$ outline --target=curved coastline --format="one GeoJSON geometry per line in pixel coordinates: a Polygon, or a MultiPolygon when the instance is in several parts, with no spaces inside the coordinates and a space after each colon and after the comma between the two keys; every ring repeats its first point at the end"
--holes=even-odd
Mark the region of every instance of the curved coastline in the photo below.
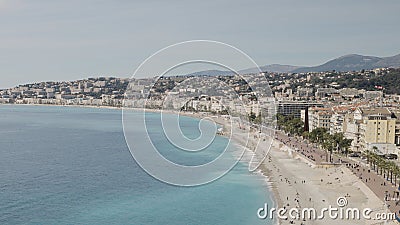
{"type": "MultiPolygon", "coordinates": [[[[310,165],[302,156],[289,147],[274,139],[272,148],[267,158],[258,170],[253,173],[263,177],[271,199],[276,207],[281,207],[283,206],[292,207],[299,203],[301,207],[315,207],[316,209],[325,207],[329,204],[335,206],[337,197],[348,196],[349,203],[352,207],[363,208],[383,205],[383,203],[373,192],[345,167],[337,167],[321,168],[310,165]]],[[[312,221],[312,224],[325,224],[323,225],[337,224],[337,220],[322,220],[312,221]]],[[[215,117],[215,122],[225,127],[230,125],[226,118],[219,117],[215,117]]],[[[67,107],[101,108],[121,110],[123,108],[111,107],[83,106],[68,105],[67,107]]],[[[194,113],[182,113],[182,115],[199,119],[205,116],[194,113]]],[[[232,137],[233,142],[243,148],[247,145],[241,142],[239,137],[232,137]]],[[[352,224],[371,224],[370,221],[362,220],[352,221],[352,224]]],[[[275,220],[273,221],[278,224],[290,224],[289,220],[275,220]]],[[[160,110],[146,110],[146,112],[160,113],[160,110]]],[[[38,106],[58,106],[56,105],[35,105],[38,106]]],[[[164,111],[168,113],[177,113],[173,111],[164,111]]],[[[133,110],[141,110],[139,109],[130,109],[133,110]]]]}
{"type": "MultiPolygon", "coordinates": [[[[72,105],[61,105],[39,104],[0,104],[0,108],[2,105],[9,106],[20,106],[43,107],[76,108],[100,109],[121,110],[129,109],[130,110],[141,111],[143,109],[137,108],[122,108],[118,107],[100,106],[94,106],[72,105]]],[[[251,173],[257,176],[258,180],[263,181],[261,187],[264,191],[267,186],[267,192],[266,196],[272,201],[274,205],[277,205],[276,201],[272,187],[271,183],[268,177],[263,171],[259,169],[251,173]]],[[[205,114],[186,112],[181,112],[180,114],[186,117],[190,117],[194,119],[200,119],[204,118],[205,114]]],[[[228,122],[225,118],[213,116],[214,122],[224,127],[230,126],[228,122]]],[[[232,138],[233,144],[241,147],[245,147],[245,145],[241,144],[239,140],[232,138]]],[[[160,110],[150,109],[146,109],[146,112],[155,113],[160,113],[160,110]]],[[[164,113],[174,114],[178,113],[176,111],[164,110],[164,113]]],[[[242,159],[241,163],[247,163],[246,159],[242,159]]],[[[251,152],[249,149],[247,154],[250,154],[251,152]]],[[[219,135],[222,136],[227,136],[223,135],[219,135]]],[[[262,207],[263,205],[258,206],[262,207]]],[[[274,221],[277,222],[279,221],[274,221]]]]}

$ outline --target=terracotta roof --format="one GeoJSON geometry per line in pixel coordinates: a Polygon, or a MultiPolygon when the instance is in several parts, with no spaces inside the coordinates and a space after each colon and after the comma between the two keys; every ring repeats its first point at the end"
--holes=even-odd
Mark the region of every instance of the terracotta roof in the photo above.
{"type": "Polygon", "coordinates": [[[363,115],[389,115],[390,117],[391,113],[387,108],[364,108],[360,107],[359,109],[363,115]]]}
{"type": "Polygon", "coordinates": [[[310,107],[309,110],[318,111],[329,111],[332,109],[330,108],[315,107],[310,107]]]}

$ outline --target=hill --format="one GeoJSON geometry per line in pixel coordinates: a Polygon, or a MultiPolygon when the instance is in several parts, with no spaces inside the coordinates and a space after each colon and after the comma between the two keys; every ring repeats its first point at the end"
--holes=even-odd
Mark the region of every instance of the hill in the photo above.
{"type": "MultiPolygon", "coordinates": [[[[264,72],[266,71],[270,72],[287,73],[298,73],[315,72],[336,71],[340,72],[353,71],[368,70],[378,68],[400,68],[400,54],[393,56],[389,57],[385,57],[367,56],[355,54],[350,54],[329,61],[323,64],[318,66],[308,67],[302,67],[289,65],[273,64],[262,66],[260,66],[260,70],[264,72]]],[[[223,75],[233,75],[233,72],[229,71],[219,70],[206,70],[188,74],[193,76],[206,75],[212,76],[223,75]]],[[[255,73],[259,72],[258,68],[249,68],[239,71],[238,70],[239,74],[244,74],[255,73]]]]}
{"type": "Polygon", "coordinates": [[[385,67],[400,68],[400,54],[390,57],[382,57],[384,58],[373,56],[366,56],[355,54],[347,55],[329,61],[321,65],[312,67],[305,67],[296,69],[290,72],[299,73],[312,72],[337,71],[345,72],[348,71],[358,71],[364,69],[372,69],[385,67]]]}
{"type": "MultiPolygon", "coordinates": [[[[238,71],[239,74],[243,74],[258,73],[260,70],[264,72],[266,71],[270,72],[287,73],[293,70],[300,68],[299,66],[284,65],[276,64],[272,64],[270,65],[260,66],[259,69],[255,67],[254,68],[250,68],[238,71]]],[[[219,70],[206,70],[204,71],[200,71],[188,74],[188,75],[195,76],[207,75],[210,76],[216,76],[223,75],[221,76],[227,75],[231,75],[235,74],[231,71],[219,70]]]]}

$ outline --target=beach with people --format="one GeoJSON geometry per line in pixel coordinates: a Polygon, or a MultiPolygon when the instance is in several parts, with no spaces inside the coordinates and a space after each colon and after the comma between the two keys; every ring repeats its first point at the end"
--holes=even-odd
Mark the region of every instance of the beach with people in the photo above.
{"type": "MultiPolygon", "coordinates": [[[[384,201],[377,196],[363,181],[356,176],[346,164],[331,163],[323,163],[326,156],[317,150],[317,146],[309,145],[303,140],[297,140],[299,144],[295,145],[288,141],[290,138],[283,133],[278,131],[276,132],[270,148],[268,140],[259,138],[264,135],[257,130],[241,127],[240,133],[232,137],[232,140],[242,146],[247,146],[249,151],[254,151],[258,153],[267,154],[262,164],[259,169],[268,180],[269,186],[273,193],[276,206],[274,207],[289,209],[296,208],[300,210],[306,208],[312,208],[316,210],[319,217],[322,209],[332,207],[342,208],[338,204],[338,199],[345,199],[347,202],[343,209],[352,208],[356,208],[361,211],[368,208],[372,210],[370,214],[371,219],[362,218],[358,219],[345,219],[341,220],[329,218],[329,214],[326,212],[324,218],[312,220],[280,219],[275,217],[275,221],[280,224],[366,224],[398,224],[394,221],[386,221],[374,219],[379,214],[389,213],[384,201]]],[[[230,125],[239,126],[239,123],[233,123],[227,118],[213,117],[214,122],[225,125],[225,130],[231,130],[230,125]]]]}

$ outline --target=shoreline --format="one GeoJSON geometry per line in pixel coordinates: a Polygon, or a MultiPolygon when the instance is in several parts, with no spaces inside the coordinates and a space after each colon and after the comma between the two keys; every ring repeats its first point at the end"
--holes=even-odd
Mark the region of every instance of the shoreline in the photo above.
{"type": "MultiPolygon", "coordinates": [[[[338,207],[337,199],[345,197],[348,203],[345,207],[361,209],[370,208],[374,211],[370,215],[373,219],[379,213],[389,213],[385,209],[384,202],[375,195],[375,193],[344,165],[317,164],[302,155],[298,153],[288,146],[274,138],[272,141],[272,146],[263,162],[260,166],[254,173],[262,175],[264,179],[272,200],[276,208],[315,208],[318,214],[323,208],[334,207],[338,207]]],[[[370,220],[360,217],[360,220],[340,220],[330,219],[326,213],[325,219],[321,220],[310,220],[306,221],[294,220],[293,221],[274,218],[273,223],[278,224],[310,224],[333,225],[340,223],[349,224],[379,224],[385,222],[381,220],[370,220]]],[[[240,136],[232,136],[232,141],[242,147],[252,147],[257,146],[256,152],[260,152],[258,148],[262,148],[261,153],[267,150],[261,141],[258,146],[256,144],[258,132],[251,132],[246,128],[244,132],[249,132],[249,143],[243,143],[240,136]]],[[[218,118],[225,126],[229,126],[227,119],[218,118]]],[[[397,221],[388,221],[384,224],[397,224],[397,221]]],[[[246,149],[252,153],[256,150],[253,149],[246,149]]]]}
{"type": "MultiPolygon", "coordinates": [[[[294,150],[274,138],[270,151],[258,169],[252,173],[263,176],[271,198],[275,207],[297,207],[301,208],[310,207],[320,209],[329,205],[337,206],[336,199],[339,197],[346,197],[349,201],[349,207],[366,208],[378,208],[383,207],[383,202],[345,166],[317,166],[304,158],[301,154],[297,154],[294,150]]],[[[319,224],[327,225],[340,223],[343,221],[331,220],[302,221],[296,220],[292,223],[288,220],[276,219],[272,220],[274,224],[319,224]]],[[[62,105],[30,104],[0,104],[1,105],[52,106],[86,108],[98,108],[122,110],[125,108],[120,107],[98,106],[62,105]]],[[[254,151],[247,148],[250,145],[254,145],[256,140],[251,132],[246,129],[243,133],[250,132],[249,143],[243,143],[242,136],[231,137],[232,141],[237,145],[246,148],[250,155],[254,151]]],[[[225,128],[232,126],[229,119],[218,116],[212,118],[214,122],[221,125],[225,128]]],[[[378,220],[355,220],[345,224],[377,224],[378,220]]],[[[202,119],[206,114],[202,115],[192,112],[181,113],[182,115],[198,119],[202,119]]],[[[162,111],[155,109],[144,109],[148,112],[160,113],[162,111]]],[[[178,113],[175,111],[163,110],[167,113],[178,113]]],[[[134,110],[144,110],[140,108],[127,108],[134,110]]],[[[373,213],[382,213],[382,210],[378,210],[373,213]]],[[[262,148],[266,146],[257,146],[262,148]]],[[[386,224],[393,224],[389,222],[386,224]]]]}
{"type": "MultiPolygon", "coordinates": [[[[361,181],[345,166],[317,166],[306,162],[303,156],[295,152],[287,146],[275,140],[274,145],[269,154],[261,169],[271,179],[272,189],[279,207],[298,208],[315,208],[317,211],[330,205],[337,207],[337,199],[344,196],[348,201],[349,207],[356,207],[360,209],[369,208],[375,209],[383,207],[384,203],[361,181]]],[[[342,222],[328,218],[323,220],[309,221],[305,224],[335,224],[342,222]]],[[[352,221],[346,221],[346,224],[375,224],[379,221],[373,220],[356,220],[352,221]]],[[[292,224],[288,220],[280,220],[280,224],[292,224]]],[[[382,210],[377,210],[373,214],[385,212],[382,210]]],[[[295,224],[300,224],[301,222],[295,220],[295,224]]]]}

